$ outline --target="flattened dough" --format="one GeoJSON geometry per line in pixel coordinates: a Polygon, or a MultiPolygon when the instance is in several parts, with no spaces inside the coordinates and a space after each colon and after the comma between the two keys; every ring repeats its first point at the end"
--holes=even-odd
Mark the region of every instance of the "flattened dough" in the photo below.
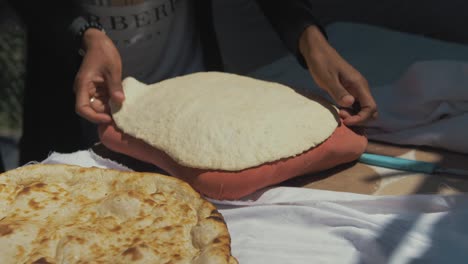
{"type": "Polygon", "coordinates": [[[165,152],[179,164],[194,168],[233,171],[237,171],[297,155],[325,141],[333,132],[338,124],[334,114],[328,108],[297,93],[289,87],[276,83],[263,81],[238,75],[218,72],[201,72],[170,79],[148,86],[128,76],[123,82],[126,99],[121,107],[111,105],[114,121],[122,131],[151,145],[165,152]]]}

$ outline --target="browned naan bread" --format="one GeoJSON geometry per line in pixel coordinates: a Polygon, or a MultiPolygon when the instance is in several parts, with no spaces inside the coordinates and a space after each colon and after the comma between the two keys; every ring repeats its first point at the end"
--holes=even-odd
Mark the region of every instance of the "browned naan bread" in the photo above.
{"type": "Polygon", "coordinates": [[[237,263],[236,259],[231,256],[230,237],[223,218],[213,205],[204,199],[187,184],[177,179],[157,174],[129,172],[64,165],[32,165],[9,171],[0,175],[0,260],[1,264],[16,263],[212,263],[237,263]]]}

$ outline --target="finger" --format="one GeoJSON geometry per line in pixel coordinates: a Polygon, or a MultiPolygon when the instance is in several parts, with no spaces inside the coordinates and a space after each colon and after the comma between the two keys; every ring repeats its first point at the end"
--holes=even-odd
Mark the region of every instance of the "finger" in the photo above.
{"type": "Polygon", "coordinates": [[[343,107],[351,107],[352,105],[355,101],[355,97],[349,93],[341,83],[340,83],[338,78],[328,84],[328,87],[323,87],[330,95],[334,100],[339,105],[343,107]]]}
{"type": "Polygon", "coordinates": [[[378,114],[376,106],[372,98],[371,101],[366,101],[364,106],[363,107],[362,105],[360,110],[357,114],[353,115],[347,116],[343,120],[345,124],[350,126],[361,125],[372,119],[377,118],[378,114]]]}
{"type": "Polygon", "coordinates": [[[121,76],[121,71],[120,67],[112,67],[105,75],[105,80],[108,86],[108,89],[110,97],[115,103],[120,104],[125,100],[125,98],[122,85],[121,76]]]}
{"type": "Polygon", "coordinates": [[[369,121],[378,118],[378,113],[374,111],[370,110],[364,108],[362,111],[355,115],[348,117],[346,117],[343,121],[345,125],[350,126],[359,126],[363,125],[369,121]]]}
{"type": "MultiPolygon", "coordinates": [[[[82,90],[87,90],[85,89],[89,87],[86,87],[92,77],[88,74],[84,74],[80,72],[78,72],[75,78],[73,85],[73,90],[76,94],[77,93],[82,90]]],[[[88,88],[92,88],[94,87],[90,87],[88,88]]]]}
{"type": "Polygon", "coordinates": [[[89,106],[81,106],[79,110],[77,110],[77,113],[84,118],[94,123],[100,124],[104,123],[108,123],[112,121],[112,119],[109,114],[103,113],[98,113],[88,105],[89,106]]]}
{"type": "Polygon", "coordinates": [[[340,118],[344,120],[352,116],[352,114],[346,109],[341,109],[340,108],[339,113],[340,118]]]}
{"type": "Polygon", "coordinates": [[[100,113],[108,113],[109,108],[107,103],[107,98],[95,96],[93,99],[95,100],[90,100],[90,106],[95,112],[100,113]]]}
{"type": "Polygon", "coordinates": [[[370,90],[369,85],[366,79],[360,75],[352,75],[355,77],[352,79],[346,79],[342,76],[340,76],[340,81],[347,89],[356,99],[356,103],[353,110],[357,112],[355,114],[345,118],[343,122],[347,125],[361,125],[370,120],[377,117],[377,106],[371,94],[370,90]]]}
{"type": "Polygon", "coordinates": [[[108,114],[96,112],[91,106],[90,103],[91,94],[93,93],[92,91],[96,89],[93,83],[89,82],[85,85],[83,80],[79,80],[77,84],[77,88],[76,93],[76,99],[75,110],[77,114],[90,121],[97,123],[110,122],[111,118],[108,114]]]}
{"type": "Polygon", "coordinates": [[[362,125],[369,120],[373,118],[372,117],[374,113],[374,111],[369,109],[370,108],[361,108],[361,111],[355,115],[351,115],[344,118],[343,121],[345,125],[349,126],[353,126],[362,125]]]}
{"type": "Polygon", "coordinates": [[[361,110],[358,114],[361,118],[361,120],[356,122],[360,122],[363,123],[378,118],[378,111],[377,106],[374,100],[370,95],[369,98],[366,98],[362,100],[362,105],[361,110]]]}

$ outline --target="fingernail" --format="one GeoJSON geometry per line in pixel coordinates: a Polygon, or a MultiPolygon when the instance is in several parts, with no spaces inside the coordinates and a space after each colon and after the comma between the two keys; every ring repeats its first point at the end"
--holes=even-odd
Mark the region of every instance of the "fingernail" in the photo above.
{"type": "Polygon", "coordinates": [[[341,100],[342,103],[346,105],[344,106],[351,106],[354,102],[355,100],[353,96],[349,95],[346,95],[342,97],[341,100]]]}

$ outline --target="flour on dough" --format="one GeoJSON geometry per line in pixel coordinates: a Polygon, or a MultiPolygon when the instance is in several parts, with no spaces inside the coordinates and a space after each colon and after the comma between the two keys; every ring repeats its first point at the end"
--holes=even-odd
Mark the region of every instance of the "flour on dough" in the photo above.
{"type": "Polygon", "coordinates": [[[237,171],[297,155],[325,141],[334,131],[338,124],[334,114],[326,107],[297,93],[292,89],[281,84],[259,80],[239,75],[216,72],[201,72],[170,79],[151,85],[144,84],[130,77],[122,81],[126,99],[120,108],[111,105],[114,120],[117,126],[127,134],[140,139],[166,153],[181,165],[195,168],[232,171],[237,171]]]}

